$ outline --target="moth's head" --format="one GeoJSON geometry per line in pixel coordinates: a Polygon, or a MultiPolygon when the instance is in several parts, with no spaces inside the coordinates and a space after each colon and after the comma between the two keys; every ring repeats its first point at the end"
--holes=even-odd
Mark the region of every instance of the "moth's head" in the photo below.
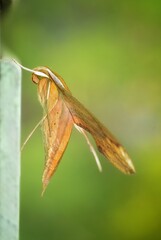
{"type": "Polygon", "coordinates": [[[49,69],[46,67],[38,67],[33,69],[32,80],[35,84],[38,84],[39,82],[42,78],[45,79],[43,78],[49,79],[51,78],[49,73],[49,69]]]}
{"type": "Polygon", "coordinates": [[[60,89],[64,89],[64,88],[69,91],[69,90],[66,84],[61,76],[54,72],[49,69],[50,68],[44,67],[38,67],[33,69],[32,80],[35,84],[39,84],[40,80],[43,79],[50,80],[54,82],[56,86],[60,88],[60,89]]]}

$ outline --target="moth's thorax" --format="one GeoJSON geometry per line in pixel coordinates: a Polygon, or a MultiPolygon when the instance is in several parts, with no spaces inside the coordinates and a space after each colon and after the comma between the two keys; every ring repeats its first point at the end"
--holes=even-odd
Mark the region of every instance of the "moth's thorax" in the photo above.
{"type": "MultiPolygon", "coordinates": [[[[38,68],[34,68],[34,71],[38,72],[42,74],[45,74],[46,75],[48,79],[52,80],[56,85],[58,87],[62,89],[62,88],[65,89],[70,92],[70,91],[64,80],[58,73],[54,72],[48,68],[46,67],[36,67],[38,68]]],[[[38,84],[39,80],[43,77],[39,74],[40,75],[33,74],[32,79],[33,82],[37,84],[38,84]]]]}
{"type": "Polygon", "coordinates": [[[50,81],[52,80],[45,78],[41,78],[43,79],[40,79],[37,85],[38,85],[38,94],[39,100],[41,104],[43,107],[47,107],[48,111],[50,111],[54,105],[58,98],[58,91],[56,86],[53,81],[50,81]]]}

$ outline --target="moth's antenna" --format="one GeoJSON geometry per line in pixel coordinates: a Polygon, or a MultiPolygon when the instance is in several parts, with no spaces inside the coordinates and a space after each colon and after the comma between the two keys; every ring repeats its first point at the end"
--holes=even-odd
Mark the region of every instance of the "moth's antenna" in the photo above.
{"type": "Polygon", "coordinates": [[[59,79],[50,69],[46,68],[46,69],[50,75],[51,77],[54,81],[55,83],[56,81],[56,83],[59,87],[64,88],[64,85],[63,84],[59,79]]]}
{"type": "Polygon", "coordinates": [[[83,129],[75,124],[74,123],[75,128],[81,133],[83,134],[86,140],[88,145],[89,145],[91,151],[95,159],[97,165],[100,172],[102,172],[102,167],[96,152],[93,146],[89,140],[88,137],[83,129]]]}
{"type": "Polygon", "coordinates": [[[49,78],[49,76],[42,72],[30,69],[26,67],[25,67],[18,62],[14,59],[12,59],[19,67],[25,70],[33,73],[37,75],[37,76],[46,77],[44,78],[49,78]]]}

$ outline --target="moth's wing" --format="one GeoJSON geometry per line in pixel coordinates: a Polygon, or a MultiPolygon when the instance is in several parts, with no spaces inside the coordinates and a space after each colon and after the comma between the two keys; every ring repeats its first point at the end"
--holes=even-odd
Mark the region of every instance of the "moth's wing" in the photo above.
{"type": "MultiPolygon", "coordinates": [[[[67,146],[71,133],[73,125],[73,120],[69,111],[62,98],[61,93],[59,93],[55,87],[56,86],[52,83],[50,87],[47,101],[42,99],[42,96],[45,96],[45,94],[46,93],[42,92],[47,90],[46,85],[45,87],[46,82],[40,82],[41,86],[39,86],[38,91],[41,103],[47,105],[48,112],[46,117],[42,124],[42,129],[44,137],[45,155],[45,166],[42,180],[43,184],[43,193],[50,179],[57,167],[60,161],[67,146]]],[[[46,113],[46,109],[44,113],[45,115],[46,113]]]]}
{"type": "Polygon", "coordinates": [[[93,137],[97,145],[98,149],[104,156],[108,158],[113,165],[123,172],[127,174],[131,174],[135,172],[135,169],[133,165],[131,160],[123,147],[117,140],[109,131],[106,127],[95,118],[81,103],[71,95],[68,91],[61,89],[62,93],[63,93],[63,97],[70,112],[72,116],[73,120],[75,124],[89,132],[93,137]]]}

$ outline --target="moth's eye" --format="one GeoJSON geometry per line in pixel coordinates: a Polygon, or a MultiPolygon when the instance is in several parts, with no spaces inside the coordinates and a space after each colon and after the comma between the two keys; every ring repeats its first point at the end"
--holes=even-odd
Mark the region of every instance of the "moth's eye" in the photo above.
{"type": "Polygon", "coordinates": [[[32,74],[32,81],[36,84],[38,84],[40,80],[40,77],[34,74],[32,74]]]}

